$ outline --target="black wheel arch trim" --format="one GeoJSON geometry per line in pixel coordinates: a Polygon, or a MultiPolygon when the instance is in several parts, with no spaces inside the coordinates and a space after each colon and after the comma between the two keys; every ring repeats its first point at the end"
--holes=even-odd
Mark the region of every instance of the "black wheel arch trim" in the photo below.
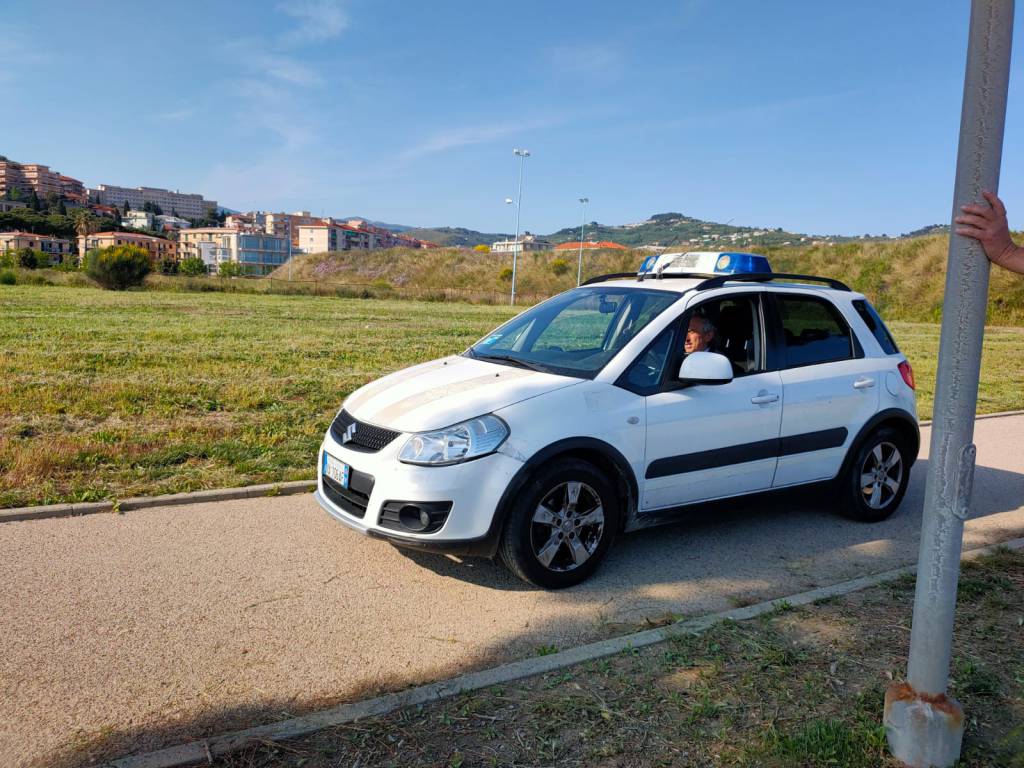
{"type": "Polygon", "coordinates": [[[624,527],[632,508],[636,505],[639,498],[639,487],[634,471],[625,457],[617,448],[602,440],[586,437],[575,437],[556,441],[543,448],[530,457],[516,473],[501,496],[485,538],[492,546],[491,556],[496,552],[505,521],[512,504],[525,484],[540,465],[556,456],[581,450],[599,453],[614,465],[627,484],[627,508],[622,511],[620,522],[620,529],[624,527]]]}
{"type": "Polygon", "coordinates": [[[920,448],[920,428],[916,420],[906,411],[896,408],[882,410],[869,419],[859,431],[851,443],[840,469],[836,477],[841,478],[845,475],[854,456],[865,438],[882,424],[891,421],[900,421],[906,426],[913,437],[913,443],[910,447],[910,454],[907,461],[908,470],[916,461],[920,448]]]}

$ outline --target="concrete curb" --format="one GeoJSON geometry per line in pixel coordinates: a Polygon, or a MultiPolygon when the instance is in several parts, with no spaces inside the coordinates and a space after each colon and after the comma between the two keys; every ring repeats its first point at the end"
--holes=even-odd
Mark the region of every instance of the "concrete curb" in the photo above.
{"type": "MultiPolygon", "coordinates": [[[[176,768],[206,761],[258,743],[291,739],[331,727],[389,713],[397,709],[450,698],[459,694],[550,672],[583,662],[658,643],[683,635],[700,633],[725,620],[741,621],[773,612],[781,607],[806,605],[821,600],[853,593],[915,572],[916,564],[895,569],[753,605],[683,621],[671,625],[585,645],[550,655],[513,662],[489,669],[367,700],[342,705],[301,717],[228,733],[202,740],[139,755],[120,758],[106,764],[112,768],[176,768]]],[[[973,559],[999,548],[1024,549],[1024,537],[964,552],[961,559],[973,559]]]]}
{"type": "Polygon", "coordinates": [[[66,517],[116,511],[120,512],[167,506],[176,506],[200,503],[282,495],[290,495],[314,491],[316,484],[315,480],[254,485],[234,488],[216,489],[149,497],[137,497],[116,501],[86,502],[15,508],[0,511],[0,524],[7,522],[66,517]]]}
{"type": "MultiPolygon", "coordinates": [[[[315,490],[316,480],[309,480],[257,485],[223,489],[218,489],[151,497],[136,497],[116,502],[116,509],[121,512],[155,507],[170,506],[268,496],[297,494],[315,490]]],[[[0,509],[0,523],[27,520],[66,517],[97,513],[110,512],[115,509],[115,501],[102,501],[0,509]]],[[[980,420],[1010,416],[1024,415],[1024,409],[976,416],[976,420],[980,420]]],[[[920,427],[931,426],[932,421],[920,421],[920,427]]]]}

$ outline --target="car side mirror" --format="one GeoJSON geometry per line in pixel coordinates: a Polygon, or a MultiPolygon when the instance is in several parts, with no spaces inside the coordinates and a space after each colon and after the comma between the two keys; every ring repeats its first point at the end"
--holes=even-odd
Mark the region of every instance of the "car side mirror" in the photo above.
{"type": "Polygon", "coordinates": [[[698,351],[689,354],[684,359],[679,372],[679,379],[685,383],[698,384],[724,384],[732,381],[733,377],[732,365],[727,357],[721,354],[704,351],[698,351]]]}

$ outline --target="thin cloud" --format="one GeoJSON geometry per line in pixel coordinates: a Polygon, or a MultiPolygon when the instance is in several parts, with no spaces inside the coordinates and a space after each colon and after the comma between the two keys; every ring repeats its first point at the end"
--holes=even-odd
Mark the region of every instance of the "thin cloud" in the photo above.
{"type": "Polygon", "coordinates": [[[444,129],[433,134],[399,154],[400,158],[407,161],[430,155],[444,152],[461,147],[487,143],[528,131],[549,127],[564,121],[552,118],[520,123],[501,125],[473,125],[444,129]]]}
{"type": "Polygon", "coordinates": [[[616,78],[621,75],[624,67],[624,58],[620,50],[611,45],[593,44],[572,44],[556,46],[548,50],[547,57],[552,67],[560,73],[581,75],[606,79],[616,78]]]}
{"type": "Polygon", "coordinates": [[[291,2],[278,4],[277,9],[296,20],[298,25],[284,36],[284,42],[289,45],[301,45],[321,43],[339,36],[349,25],[349,17],[342,4],[336,0],[307,0],[303,2],[291,2]]]}
{"type": "Polygon", "coordinates": [[[196,111],[195,107],[184,107],[179,109],[155,114],[154,118],[162,122],[180,122],[188,119],[195,115],[196,111]]]}
{"type": "Polygon", "coordinates": [[[320,85],[324,82],[322,76],[310,67],[295,58],[278,54],[263,53],[254,55],[249,58],[249,64],[261,74],[276,81],[291,85],[303,87],[311,87],[320,85]]]}

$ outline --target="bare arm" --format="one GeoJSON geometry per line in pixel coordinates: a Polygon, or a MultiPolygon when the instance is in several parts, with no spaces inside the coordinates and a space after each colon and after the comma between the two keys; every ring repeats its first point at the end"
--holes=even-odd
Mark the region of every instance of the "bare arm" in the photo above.
{"type": "Polygon", "coordinates": [[[981,243],[988,258],[994,263],[1011,271],[1024,274],[1024,247],[1016,246],[1010,236],[1005,207],[1001,200],[993,193],[986,191],[982,193],[989,205],[966,205],[962,207],[963,215],[956,217],[955,222],[960,225],[955,231],[957,234],[975,238],[981,243]]]}

